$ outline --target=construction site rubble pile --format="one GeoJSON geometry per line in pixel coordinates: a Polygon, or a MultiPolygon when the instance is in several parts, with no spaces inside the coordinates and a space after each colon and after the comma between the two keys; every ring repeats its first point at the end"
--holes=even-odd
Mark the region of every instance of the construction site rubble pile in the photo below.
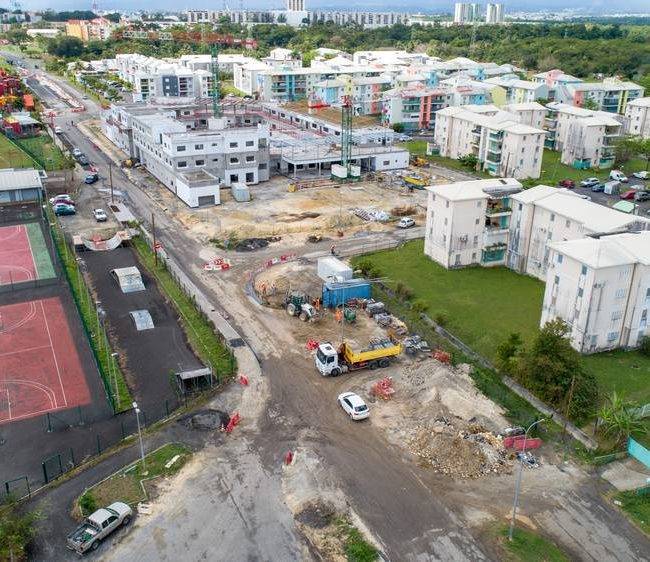
{"type": "Polygon", "coordinates": [[[384,211],[372,209],[355,208],[351,211],[354,215],[363,220],[369,222],[388,222],[390,219],[390,215],[384,211]]]}

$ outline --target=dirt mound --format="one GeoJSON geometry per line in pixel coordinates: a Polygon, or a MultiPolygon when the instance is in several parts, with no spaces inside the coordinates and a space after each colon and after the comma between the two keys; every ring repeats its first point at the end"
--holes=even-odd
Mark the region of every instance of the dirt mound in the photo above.
{"type": "Polygon", "coordinates": [[[282,237],[276,236],[271,237],[257,238],[250,238],[244,239],[238,242],[235,246],[235,251],[240,252],[245,252],[254,251],[260,249],[265,248],[271,243],[280,241],[282,237]]]}
{"type": "Polygon", "coordinates": [[[332,524],[336,515],[336,510],[331,504],[323,503],[312,503],[301,510],[295,517],[298,522],[309,527],[316,529],[322,529],[332,524]]]}

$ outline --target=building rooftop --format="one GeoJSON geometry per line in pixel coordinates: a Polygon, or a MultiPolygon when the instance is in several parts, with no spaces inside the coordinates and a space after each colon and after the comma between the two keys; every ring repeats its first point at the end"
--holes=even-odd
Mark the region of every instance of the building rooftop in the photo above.
{"type": "Polygon", "coordinates": [[[488,199],[491,195],[495,196],[502,195],[506,192],[513,193],[517,193],[522,187],[520,182],[512,178],[494,178],[496,179],[474,180],[439,185],[427,186],[426,189],[430,192],[452,201],[459,201],[483,199],[488,199]]]}
{"type": "Polygon", "coordinates": [[[0,169],[0,191],[5,191],[19,189],[38,188],[42,188],[41,176],[37,170],[28,168],[21,169],[9,168],[0,169]]]}
{"type": "Polygon", "coordinates": [[[520,111],[546,111],[546,108],[538,102],[525,102],[521,103],[516,103],[505,105],[503,108],[504,110],[513,112],[520,111]]]}
{"type": "Polygon", "coordinates": [[[576,260],[592,268],[602,268],[639,263],[650,266],[650,231],[632,232],[594,238],[590,237],[550,244],[551,248],[560,253],[576,260]]]}
{"type": "Polygon", "coordinates": [[[628,106],[645,107],[650,107],[650,97],[645,97],[641,98],[638,98],[634,100],[628,102],[628,106]]]}
{"type": "MultiPolygon", "coordinates": [[[[307,99],[285,103],[279,107],[292,111],[320,119],[339,126],[341,125],[341,109],[333,107],[315,108],[309,108],[307,99]]],[[[379,120],[378,116],[368,115],[363,116],[352,116],[352,128],[359,128],[370,127],[379,125],[379,120]]]]}

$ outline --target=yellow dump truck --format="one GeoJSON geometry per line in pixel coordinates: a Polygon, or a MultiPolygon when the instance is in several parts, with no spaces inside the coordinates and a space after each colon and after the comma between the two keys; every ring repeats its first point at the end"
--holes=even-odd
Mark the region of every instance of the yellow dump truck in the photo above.
{"type": "Polygon", "coordinates": [[[366,368],[374,369],[387,367],[392,359],[402,353],[402,344],[396,344],[388,339],[378,341],[372,342],[366,350],[354,351],[349,344],[342,342],[337,351],[331,343],[323,343],[318,346],[315,358],[315,366],[323,376],[337,376],[345,372],[366,368]]]}

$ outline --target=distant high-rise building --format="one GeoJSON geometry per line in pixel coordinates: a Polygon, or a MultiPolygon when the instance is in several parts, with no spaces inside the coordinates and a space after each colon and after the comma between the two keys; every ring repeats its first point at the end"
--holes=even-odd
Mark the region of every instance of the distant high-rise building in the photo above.
{"type": "Polygon", "coordinates": [[[480,4],[476,3],[455,3],[454,16],[454,23],[459,24],[471,23],[479,21],[481,12],[480,4]]]}
{"type": "Polygon", "coordinates": [[[289,11],[304,11],[305,9],[305,0],[286,0],[286,10],[289,11]]]}
{"type": "Polygon", "coordinates": [[[503,23],[504,19],[504,15],[503,4],[499,3],[487,3],[486,9],[485,22],[488,24],[498,24],[503,23]]]}

